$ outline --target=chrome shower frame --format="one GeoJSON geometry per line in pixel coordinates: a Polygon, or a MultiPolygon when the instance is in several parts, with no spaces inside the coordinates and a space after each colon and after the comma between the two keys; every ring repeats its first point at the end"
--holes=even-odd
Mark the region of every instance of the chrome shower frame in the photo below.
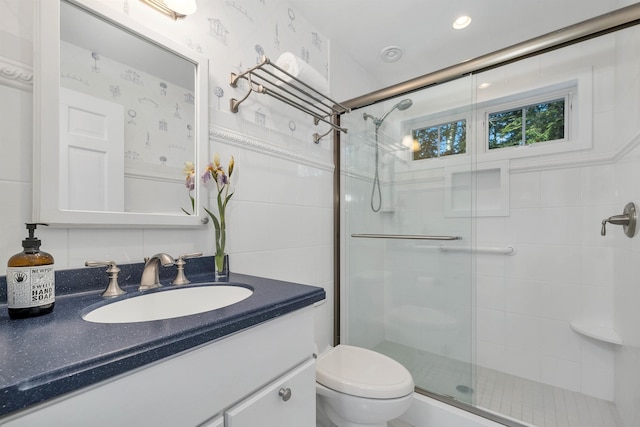
{"type": "MultiPolygon", "coordinates": [[[[476,74],[530,57],[532,57],[640,24],[640,2],[573,25],[485,55],[376,91],[340,103],[350,110],[363,107],[433,86],[476,74]]],[[[340,133],[334,130],[334,293],[334,344],[340,343],[340,323],[341,237],[340,233],[341,225],[340,219],[341,201],[340,194],[341,180],[340,133]]],[[[522,427],[522,424],[513,421],[464,403],[417,388],[416,392],[511,427],[522,427]]],[[[340,114],[333,118],[339,126],[340,114]]]]}

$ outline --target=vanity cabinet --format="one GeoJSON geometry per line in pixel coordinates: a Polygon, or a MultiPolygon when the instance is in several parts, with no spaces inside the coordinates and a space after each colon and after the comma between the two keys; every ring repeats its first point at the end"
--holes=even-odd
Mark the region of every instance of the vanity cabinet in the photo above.
{"type": "Polygon", "coordinates": [[[309,306],[179,354],[95,385],[27,409],[0,421],[0,425],[13,427],[26,426],[32,427],[61,425],[68,426],[133,426],[270,427],[315,427],[315,361],[312,356],[314,349],[314,323],[313,308],[309,306]]]}

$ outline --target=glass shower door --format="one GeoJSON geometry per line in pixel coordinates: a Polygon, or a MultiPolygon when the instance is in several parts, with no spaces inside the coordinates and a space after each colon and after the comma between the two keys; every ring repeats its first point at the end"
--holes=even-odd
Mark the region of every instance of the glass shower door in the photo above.
{"type": "Polygon", "coordinates": [[[472,399],[472,259],[471,254],[472,222],[471,217],[473,176],[471,156],[465,152],[464,138],[470,128],[471,79],[463,79],[436,88],[360,109],[346,116],[349,133],[341,142],[343,267],[341,272],[342,342],[375,350],[400,362],[410,371],[418,388],[469,403],[472,399]]]}

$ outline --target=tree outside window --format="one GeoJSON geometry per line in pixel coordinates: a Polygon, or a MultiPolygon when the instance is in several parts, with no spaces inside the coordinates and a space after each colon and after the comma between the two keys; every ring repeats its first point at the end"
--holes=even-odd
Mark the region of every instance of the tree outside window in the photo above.
{"type": "Polygon", "coordinates": [[[416,129],[412,131],[414,141],[417,141],[419,148],[413,152],[413,160],[417,160],[435,158],[451,155],[466,153],[466,120],[462,119],[456,121],[444,123],[424,128],[416,129]]]}
{"type": "Polygon", "coordinates": [[[488,129],[489,149],[529,145],[541,142],[565,139],[565,108],[566,100],[564,98],[504,111],[488,114],[488,129]]]}

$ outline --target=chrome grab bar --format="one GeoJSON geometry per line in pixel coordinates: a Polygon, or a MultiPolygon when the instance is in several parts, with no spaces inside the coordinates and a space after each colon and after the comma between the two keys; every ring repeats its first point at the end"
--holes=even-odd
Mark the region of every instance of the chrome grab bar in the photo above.
{"type": "Polygon", "coordinates": [[[351,237],[358,238],[366,238],[389,239],[401,239],[424,240],[462,240],[462,236],[448,236],[426,235],[407,235],[385,234],[351,234],[351,237]]]}
{"type": "Polygon", "coordinates": [[[513,246],[500,247],[478,246],[474,247],[462,246],[448,246],[444,244],[436,245],[417,244],[411,247],[418,249],[439,250],[443,252],[471,253],[486,254],[491,254],[512,256],[517,253],[517,249],[513,246]]]}
{"type": "Polygon", "coordinates": [[[510,256],[515,255],[517,251],[515,247],[510,246],[502,247],[462,247],[446,246],[442,245],[438,248],[444,252],[451,252],[474,253],[491,254],[506,255],[510,256]]]}

